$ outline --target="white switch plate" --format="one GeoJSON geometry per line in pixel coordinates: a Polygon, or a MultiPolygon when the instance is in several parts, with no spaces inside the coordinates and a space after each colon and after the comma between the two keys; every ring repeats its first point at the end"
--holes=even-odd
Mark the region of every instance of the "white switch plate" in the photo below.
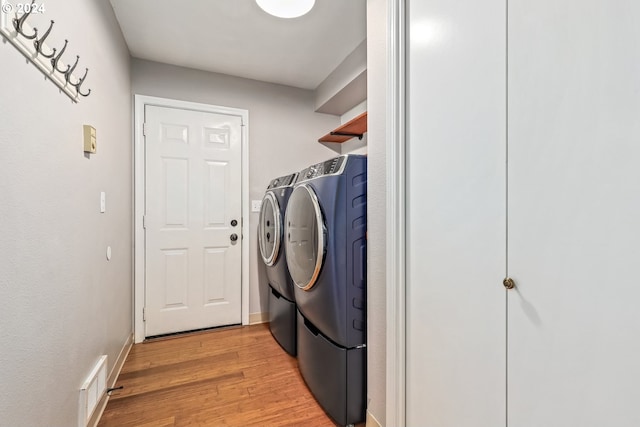
{"type": "Polygon", "coordinates": [[[106,209],[106,194],[105,192],[101,192],[100,195],[100,211],[101,213],[105,213],[106,209]]]}
{"type": "Polygon", "coordinates": [[[251,204],[251,208],[252,212],[260,212],[261,208],[262,200],[252,200],[251,204]]]}

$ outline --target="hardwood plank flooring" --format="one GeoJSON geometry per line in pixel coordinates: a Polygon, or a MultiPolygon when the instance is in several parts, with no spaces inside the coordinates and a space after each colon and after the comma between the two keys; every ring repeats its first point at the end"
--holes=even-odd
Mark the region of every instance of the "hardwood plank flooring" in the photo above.
{"type": "Polygon", "coordinates": [[[124,389],[113,391],[98,427],[117,427],[230,426],[299,426],[322,427],[335,425],[319,406],[307,388],[299,372],[297,360],[284,352],[272,337],[266,324],[236,327],[161,339],[134,345],[115,385],[124,389]]]}

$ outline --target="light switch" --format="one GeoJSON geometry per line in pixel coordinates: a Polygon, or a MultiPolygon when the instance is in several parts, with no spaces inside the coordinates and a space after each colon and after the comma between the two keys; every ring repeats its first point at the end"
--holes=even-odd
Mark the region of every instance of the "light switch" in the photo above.
{"type": "Polygon", "coordinates": [[[84,143],[84,151],[90,153],[96,153],[97,146],[96,135],[96,129],[89,125],[83,125],[84,143]]]}
{"type": "Polygon", "coordinates": [[[252,200],[252,205],[251,203],[252,211],[253,212],[260,212],[261,208],[262,200],[252,200]]]}
{"type": "Polygon", "coordinates": [[[105,213],[106,209],[106,194],[105,192],[101,192],[100,195],[100,211],[101,213],[105,213]]]}

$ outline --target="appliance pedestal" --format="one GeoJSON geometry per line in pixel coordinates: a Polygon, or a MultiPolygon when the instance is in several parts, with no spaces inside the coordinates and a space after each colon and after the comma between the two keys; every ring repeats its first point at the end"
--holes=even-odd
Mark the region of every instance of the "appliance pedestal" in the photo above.
{"type": "Polygon", "coordinates": [[[277,292],[276,290],[269,286],[269,325],[271,333],[276,340],[285,351],[292,356],[296,357],[296,306],[294,302],[288,300],[277,292]]]}
{"type": "Polygon", "coordinates": [[[366,347],[348,349],[337,345],[328,339],[298,311],[297,315],[298,343],[298,356],[299,368],[307,386],[328,415],[336,422],[342,426],[364,422],[365,418],[366,362],[366,347]]]}

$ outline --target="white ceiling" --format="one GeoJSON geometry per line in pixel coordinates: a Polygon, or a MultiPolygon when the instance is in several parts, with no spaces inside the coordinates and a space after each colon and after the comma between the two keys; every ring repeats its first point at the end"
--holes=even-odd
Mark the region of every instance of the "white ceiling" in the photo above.
{"type": "Polygon", "coordinates": [[[253,0],[110,0],[132,56],[154,61],[307,89],[314,89],[366,38],[366,0],[318,0],[309,14],[295,19],[284,19],[271,16],[262,11],[253,0]]]}

